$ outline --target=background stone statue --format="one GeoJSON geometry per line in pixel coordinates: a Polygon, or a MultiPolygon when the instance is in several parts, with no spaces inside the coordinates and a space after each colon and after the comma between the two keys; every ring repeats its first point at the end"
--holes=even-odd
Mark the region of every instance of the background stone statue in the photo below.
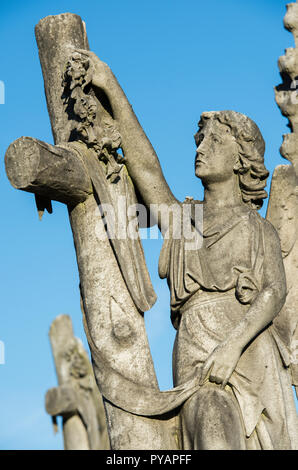
{"type": "Polygon", "coordinates": [[[92,366],[80,340],[74,336],[70,317],[66,315],[60,315],[52,322],[49,334],[59,385],[47,391],[45,403],[47,412],[52,416],[55,428],[57,428],[56,416],[62,416],[63,421],[64,450],[106,450],[110,449],[103,403],[95,381],[92,366]]]}
{"type": "Polygon", "coordinates": [[[287,346],[280,334],[281,329],[288,330],[279,314],[287,308],[287,287],[279,238],[273,226],[258,215],[257,211],[266,195],[264,188],[268,174],[263,162],[264,142],[257,125],[244,115],[231,111],[202,113],[196,138],[197,149],[195,171],[205,187],[204,202],[188,199],[183,203],[178,202],[166,183],[157,157],[120,86],[108,66],[89,51],[83,24],[77,16],[66,14],[41,20],[36,31],[44,77],[47,100],[56,145],[52,146],[30,138],[22,138],[11,144],[6,154],[6,166],[9,179],[16,188],[36,193],[39,212],[50,206],[50,198],[68,204],[78,263],[86,333],[91,351],[96,380],[105,402],[111,447],[117,449],[297,449],[297,419],[291,387],[290,363],[287,346]],[[160,276],[167,277],[171,293],[172,324],[178,329],[174,351],[174,390],[159,392],[145,332],[142,313],[153,304],[155,297],[146,268],[138,235],[124,240],[108,236],[123,223],[123,210],[111,224],[102,211],[102,203],[114,206],[122,195],[128,202],[143,202],[162,231],[165,238],[159,265],[160,276]],[[204,209],[203,244],[200,249],[187,250],[185,237],[176,238],[177,223],[162,214],[160,207],[166,208],[166,214],[187,207],[193,233],[201,237],[196,221],[197,208],[204,209]]]}
{"type": "Polygon", "coordinates": [[[298,52],[297,48],[298,34],[298,2],[287,4],[287,12],[284,19],[285,28],[293,33],[296,47],[286,49],[285,55],[280,57],[278,64],[283,83],[275,88],[276,101],[283,115],[288,118],[291,133],[283,135],[283,142],[280,149],[281,155],[291,163],[290,165],[280,165],[274,171],[267,214],[267,219],[271,221],[277,230],[281,241],[281,246],[287,281],[287,297],[285,305],[274,322],[275,328],[287,348],[286,362],[289,366],[292,374],[292,381],[297,393],[298,381],[298,289],[295,281],[298,275],[298,205],[297,201],[298,195],[298,115],[297,87],[298,65],[298,52]]]}

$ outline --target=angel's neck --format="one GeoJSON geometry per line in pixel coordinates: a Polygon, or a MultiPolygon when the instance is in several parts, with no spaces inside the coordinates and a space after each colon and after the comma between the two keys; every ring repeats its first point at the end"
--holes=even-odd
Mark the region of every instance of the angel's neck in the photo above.
{"type": "Polygon", "coordinates": [[[241,192],[237,178],[231,178],[230,180],[226,181],[207,182],[203,183],[204,185],[204,203],[206,208],[213,209],[222,209],[230,207],[238,206],[243,204],[241,192]]]}

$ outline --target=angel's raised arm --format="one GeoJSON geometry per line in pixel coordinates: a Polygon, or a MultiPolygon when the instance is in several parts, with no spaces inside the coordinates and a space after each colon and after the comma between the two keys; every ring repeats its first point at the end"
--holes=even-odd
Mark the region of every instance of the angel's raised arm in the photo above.
{"type": "Polygon", "coordinates": [[[109,67],[104,63],[92,52],[79,50],[79,52],[88,55],[90,62],[90,70],[89,75],[93,86],[101,89],[106,95],[110,103],[114,119],[117,121],[122,139],[122,147],[126,161],[126,165],[129,173],[142,199],[147,207],[151,205],[157,206],[161,204],[171,206],[178,203],[171,191],[165,179],[157,156],[149,140],[143,130],[133,110],[116,78],[109,67]]]}

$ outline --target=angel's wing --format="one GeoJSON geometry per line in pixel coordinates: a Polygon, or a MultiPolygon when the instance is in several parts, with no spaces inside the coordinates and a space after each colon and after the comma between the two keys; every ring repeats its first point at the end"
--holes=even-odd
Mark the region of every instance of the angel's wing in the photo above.
{"type": "MultiPolygon", "coordinates": [[[[297,286],[298,272],[298,96],[297,92],[298,84],[296,80],[298,73],[298,48],[286,49],[285,55],[279,58],[279,67],[283,83],[275,89],[276,101],[283,115],[289,119],[289,126],[293,133],[284,136],[284,140],[280,150],[282,156],[288,160],[290,164],[277,166],[273,175],[270,192],[270,197],[266,217],[277,229],[280,239],[287,281],[287,296],[285,304],[281,311],[274,321],[274,327],[282,341],[289,351],[289,361],[292,372],[293,385],[298,386],[298,290],[297,286]]],[[[287,4],[287,12],[284,19],[284,24],[287,29],[292,32],[297,46],[298,42],[298,3],[287,4]]]]}
{"type": "Polygon", "coordinates": [[[280,239],[287,281],[287,298],[283,308],[274,322],[276,328],[284,343],[291,349],[292,339],[298,323],[298,291],[297,287],[298,271],[298,194],[297,177],[293,165],[280,165],[275,169],[271,184],[270,197],[266,218],[274,225],[278,232],[280,239]]]}

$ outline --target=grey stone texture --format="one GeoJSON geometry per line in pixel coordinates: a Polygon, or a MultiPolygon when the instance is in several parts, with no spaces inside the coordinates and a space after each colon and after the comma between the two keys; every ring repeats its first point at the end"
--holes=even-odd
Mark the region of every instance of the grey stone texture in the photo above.
{"type": "Polygon", "coordinates": [[[280,57],[278,62],[282,83],[275,88],[276,101],[283,115],[288,119],[291,133],[283,135],[283,142],[280,149],[281,155],[291,163],[290,165],[281,165],[276,168],[273,175],[267,215],[267,219],[271,221],[277,229],[281,242],[281,246],[287,281],[287,300],[279,315],[274,322],[275,327],[287,348],[289,352],[288,361],[292,376],[292,381],[298,395],[298,289],[295,281],[298,277],[298,167],[298,105],[297,94],[298,58],[298,2],[288,4],[284,22],[285,28],[293,34],[296,48],[286,48],[285,55],[280,57]]]}
{"type": "Polygon", "coordinates": [[[45,406],[47,411],[52,417],[55,424],[57,416],[63,416],[63,433],[65,450],[106,450],[110,449],[109,439],[107,431],[105,412],[102,399],[95,381],[93,370],[87,354],[80,340],[74,336],[70,317],[66,315],[60,315],[51,323],[49,334],[59,386],[46,391],[45,406]]]}
{"type": "MultiPolygon", "coordinates": [[[[264,141],[256,124],[245,115],[232,111],[215,111],[202,113],[196,138],[195,173],[204,185],[204,201],[188,198],[182,203],[175,198],[164,178],[158,158],[117,80],[108,66],[89,50],[84,25],[76,15],[65,14],[45,18],[35,27],[44,79],[48,106],[55,142],[54,146],[24,137],[10,145],[6,155],[7,176],[15,187],[35,194],[40,216],[52,199],[67,203],[79,269],[84,325],[90,348],[95,377],[105,405],[111,449],[298,449],[297,418],[291,384],[297,385],[297,372],[293,350],[297,335],[297,158],[295,141],[296,109],[284,84],[277,88],[276,96],[283,113],[291,119],[293,133],[285,138],[281,153],[292,162],[277,168],[273,177],[266,221],[257,212],[267,195],[265,189],[268,172],[264,164],[264,141]],[[171,294],[171,318],[177,333],[173,354],[174,389],[164,392],[159,391],[144,325],[143,312],[151,308],[156,298],[147,269],[139,237],[123,239],[107,237],[113,228],[110,223],[104,224],[102,204],[116,205],[121,196],[129,204],[143,202],[164,234],[164,242],[159,261],[159,275],[167,279],[171,294]],[[185,236],[176,237],[177,226],[174,219],[166,218],[174,208],[183,209],[190,208],[189,217],[194,235],[200,235],[196,223],[196,208],[203,210],[203,245],[198,249],[188,250],[185,236]],[[160,206],[167,209],[162,216],[160,206]]],[[[296,33],[297,3],[287,13],[286,25],[296,33]]],[[[61,388],[59,399],[71,407],[73,397],[61,388]]],[[[126,217],[125,209],[114,221],[118,228],[126,217]]],[[[286,58],[279,63],[284,68],[286,58]]],[[[140,223],[146,225],[146,216],[140,223]]]]}

